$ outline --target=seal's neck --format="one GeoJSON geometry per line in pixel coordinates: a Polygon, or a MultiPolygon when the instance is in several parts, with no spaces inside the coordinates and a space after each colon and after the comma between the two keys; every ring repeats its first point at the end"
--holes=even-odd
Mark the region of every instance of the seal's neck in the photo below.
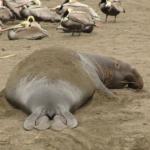
{"type": "Polygon", "coordinates": [[[81,53],[82,56],[84,56],[84,59],[85,57],[87,62],[86,63],[87,65],[92,67],[94,72],[98,75],[99,79],[103,82],[105,79],[105,75],[103,70],[104,70],[100,64],[99,65],[98,58],[101,56],[98,56],[86,53],[81,53]]]}
{"type": "Polygon", "coordinates": [[[107,86],[109,86],[109,85],[111,82],[113,78],[113,73],[114,73],[111,65],[113,64],[108,60],[108,58],[107,57],[98,55],[94,55],[85,53],[83,55],[87,57],[93,65],[95,67],[95,71],[96,71],[98,75],[100,80],[107,86]]]}

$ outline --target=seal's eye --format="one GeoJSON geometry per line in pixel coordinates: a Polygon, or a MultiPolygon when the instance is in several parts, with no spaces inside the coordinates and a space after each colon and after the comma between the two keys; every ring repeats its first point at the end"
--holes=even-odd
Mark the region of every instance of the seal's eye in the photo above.
{"type": "Polygon", "coordinates": [[[118,62],[115,62],[115,67],[116,69],[120,69],[120,66],[118,62]]]}

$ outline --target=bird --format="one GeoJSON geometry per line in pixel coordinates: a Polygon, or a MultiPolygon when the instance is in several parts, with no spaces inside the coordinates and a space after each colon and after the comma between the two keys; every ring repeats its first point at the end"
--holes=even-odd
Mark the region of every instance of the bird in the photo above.
{"type": "Polygon", "coordinates": [[[70,8],[76,11],[82,11],[90,14],[94,20],[98,20],[98,21],[100,20],[100,16],[96,13],[94,9],[86,4],[79,2],[76,0],[65,0],[64,2],[54,8],[51,8],[54,10],[59,14],[61,15],[62,14],[69,8],[70,8]]]}
{"type": "Polygon", "coordinates": [[[48,36],[48,34],[47,30],[43,29],[39,23],[35,21],[34,17],[33,16],[29,16],[27,19],[27,20],[21,22],[17,25],[10,28],[9,27],[8,33],[8,37],[10,40],[23,39],[41,39],[48,36]]]}
{"type": "Polygon", "coordinates": [[[62,5],[66,3],[78,2],[76,1],[78,0],[64,0],[64,3],[63,1],[62,5]]]}
{"type": "Polygon", "coordinates": [[[0,35],[2,35],[2,32],[1,31],[4,26],[1,20],[0,21],[0,35]]]}
{"type": "Polygon", "coordinates": [[[121,1],[119,0],[101,0],[99,4],[99,6],[101,10],[104,14],[106,14],[105,22],[107,22],[108,16],[114,16],[115,18],[114,22],[116,22],[116,18],[118,14],[122,12],[123,13],[125,13],[125,9],[121,7],[121,1]]]}
{"type": "Polygon", "coordinates": [[[0,0],[0,7],[3,7],[3,0],[0,0]]]}
{"type": "Polygon", "coordinates": [[[39,0],[30,0],[28,1],[24,1],[26,2],[19,4],[21,5],[16,6],[16,8],[20,8],[21,7],[25,8],[30,7],[31,8],[32,6],[32,8],[36,7],[34,8],[39,7],[43,6],[42,5],[41,1],[39,0]]]}
{"type": "Polygon", "coordinates": [[[35,22],[35,18],[32,16],[30,16],[26,19],[28,20],[22,21],[18,24],[7,28],[5,28],[1,30],[0,31],[3,32],[11,30],[13,30],[21,28],[27,28],[31,26],[31,23],[35,22]]]}
{"type": "Polygon", "coordinates": [[[32,16],[30,16],[26,19],[28,20],[22,21],[17,25],[13,27],[16,28],[23,28],[21,27],[25,28],[30,27],[31,23],[34,22],[35,22],[35,18],[32,16]]]}
{"type": "Polygon", "coordinates": [[[80,11],[74,11],[70,8],[69,8],[63,13],[61,21],[61,26],[62,26],[64,31],[72,32],[72,35],[74,35],[74,33],[79,33],[79,36],[81,32],[91,33],[92,32],[95,25],[95,23],[92,18],[90,14],[80,11]]]}

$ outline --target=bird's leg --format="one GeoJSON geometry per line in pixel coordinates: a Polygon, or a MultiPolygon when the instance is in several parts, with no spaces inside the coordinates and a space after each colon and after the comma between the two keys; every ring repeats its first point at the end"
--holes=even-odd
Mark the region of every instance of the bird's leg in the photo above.
{"type": "Polygon", "coordinates": [[[72,33],[72,36],[74,36],[74,30],[72,33]]]}
{"type": "Polygon", "coordinates": [[[108,15],[106,15],[105,22],[107,22],[108,15]]]}
{"type": "Polygon", "coordinates": [[[116,23],[116,17],[118,16],[115,16],[114,22],[116,23]]]}
{"type": "Polygon", "coordinates": [[[78,33],[80,34],[78,34],[80,37],[81,33],[80,30],[78,33]]]}
{"type": "Polygon", "coordinates": [[[57,27],[56,30],[63,29],[62,24],[61,26],[61,22],[57,27]]]}

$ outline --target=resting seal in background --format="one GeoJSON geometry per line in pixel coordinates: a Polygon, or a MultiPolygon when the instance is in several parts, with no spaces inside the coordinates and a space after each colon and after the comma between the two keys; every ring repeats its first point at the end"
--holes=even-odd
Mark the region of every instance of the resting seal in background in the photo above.
{"type": "Polygon", "coordinates": [[[94,55],[86,53],[79,53],[69,50],[65,50],[61,48],[51,48],[35,52],[22,61],[15,67],[10,76],[6,85],[5,91],[6,97],[10,103],[30,114],[24,122],[24,128],[27,130],[31,130],[34,128],[41,129],[46,129],[50,127],[57,130],[60,130],[66,127],[75,128],[78,124],[77,119],[73,116],[72,112],[76,111],[77,109],[91,98],[96,90],[100,90],[106,94],[106,95],[113,96],[113,93],[107,88],[124,88],[127,84],[130,88],[139,89],[143,89],[143,82],[142,78],[135,68],[132,67],[128,64],[118,60],[108,57],[98,55],[94,55]]]}

